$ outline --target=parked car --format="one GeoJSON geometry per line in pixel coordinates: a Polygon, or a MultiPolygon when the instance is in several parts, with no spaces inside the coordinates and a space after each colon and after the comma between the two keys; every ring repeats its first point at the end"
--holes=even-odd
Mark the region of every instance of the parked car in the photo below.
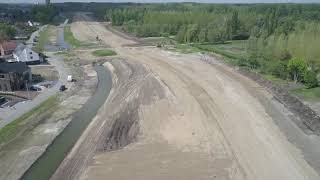
{"type": "Polygon", "coordinates": [[[0,97],[0,106],[6,102],[6,101],[5,97],[1,96],[0,97]]]}
{"type": "Polygon", "coordinates": [[[67,89],[65,85],[61,85],[59,89],[61,92],[65,91],[67,89]]]}
{"type": "Polygon", "coordinates": [[[41,91],[42,90],[40,86],[34,85],[30,87],[30,90],[33,91],[41,91]]]}
{"type": "Polygon", "coordinates": [[[73,80],[72,75],[68,75],[67,78],[68,83],[69,82],[73,82],[73,80]]]}

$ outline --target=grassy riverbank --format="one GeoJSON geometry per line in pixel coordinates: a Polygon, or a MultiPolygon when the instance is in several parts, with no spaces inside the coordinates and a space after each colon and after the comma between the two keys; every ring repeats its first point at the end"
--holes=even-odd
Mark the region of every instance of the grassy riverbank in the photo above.
{"type": "Polygon", "coordinates": [[[44,51],[44,47],[45,45],[49,40],[49,27],[47,26],[48,27],[44,27],[42,31],[39,32],[39,36],[38,41],[35,46],[34,49],[37,52],[42,52],[44,51]]]}
{"type": "Polygon", "coordinates": [[[66,26],[64,29],[64,39],[67,43],[71,45],[75,48],[78,48],[82,46],[82,42],[75,38],[71,30],[70,26],[66,26]]]}
{"type": "Polygon", "coordinates": [[[35,124],[37,124],[39,120],[41,120],[40,116],[48,112],[50,112],[50,109],[54,109],[57,104],[58,100],[57,96],[56,95],[51,97],[34,108],[30,111],[24,114],[1,129],[0,130],[0,145],[2,145],[8,142],[13,139],[20,134],[21,134],[27,130],[33,128],[35,124]]]}

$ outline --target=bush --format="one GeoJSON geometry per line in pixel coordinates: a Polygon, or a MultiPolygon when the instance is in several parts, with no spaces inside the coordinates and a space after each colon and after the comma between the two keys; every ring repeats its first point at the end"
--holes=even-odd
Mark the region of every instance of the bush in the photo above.
{"type": "Polygon", "coordinates": [[[287,69],[292,78],[295,82],[301,82],[304,78],[303,79],[304,74],[307,69],[307,67],[306,63],[302,59],[294,58],[288,61],[287,69]]]}
{"type": "Polygon", "coordinates": [[[286,79],[287,77],[288,72],[287,69],[287,63],[283,61],[276,60],[272,60],[274,61],[271,61],[267,63],[265,63],[266,68],[265,66],[266,73],[269,73],[277,77],[282,79],[286,79]]]}
{"type": "Polygon", "coordinates": [[[306,70],[308,71],[305,71],[304,76],[304,83],[307,88],[313,88],[318,86],[317,74],[314,72],[310,70],[306,70]]]}

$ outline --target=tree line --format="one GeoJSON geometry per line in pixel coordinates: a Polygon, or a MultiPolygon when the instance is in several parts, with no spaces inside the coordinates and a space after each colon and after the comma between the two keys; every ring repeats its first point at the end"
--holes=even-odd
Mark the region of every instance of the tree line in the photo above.
{"type": "Polygon", "coordinates": [[[29,35],[36,30],[36,27],[29,27],[27,23],[29,20],[33,22],[40,22],[41,24],[45,24],[52,23],[53,19],[60,13],[60,9],[55,6],[51,5],[48,6],[44,5],[21,6],[15,5],[10,5],[0,4],[0,13],[1,11],[0,20],[0,41],[8,40],[14,38],[17,32],[22,32],[27,35],[29,35]]]}
{"type": "Polygon", "coordinates": [[[103,16],[105,21],[110,21],[115,26],[120,26],[123,30],[140,37],[160,36],[173,37],[180,43],[223,43],[235,40],[247,40],[246,50],[248,51],[248,57],[239,60],[238,64],[244,66],[274,75],[279,78],[285,79],[289,78],[297,82],[303,82],[309,87],[313,87],[317,85],[316,75],[319,71],[320,67],[320,26],[320,5],[316,4],[263,4],[241,5],[229,5],[182,3],[171,3],[167,4],[135,4],[111,7],[105,8],[103,16]]]}
{"type": "Polygon", "coordinates": [[[0,42],[4,41],[5,40],[14,38],[16,32],[15,28],[11,25],[6,23],[0,23],[0,42]]]}

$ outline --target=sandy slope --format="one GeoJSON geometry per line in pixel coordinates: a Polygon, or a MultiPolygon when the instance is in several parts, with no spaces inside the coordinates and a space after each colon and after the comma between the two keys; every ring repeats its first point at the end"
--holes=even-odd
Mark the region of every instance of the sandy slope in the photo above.
{"type": "MultiPolygon", "coordinates": [[[[263,104],[256,98],[256,94],[271,102],[273,97],[255,83],[221,64],[210,65],[200,61],[200,55],[182,55],[170,53],[157,48],[147,47],[125,47],[134,42],[114,34],[97,22],[79,21],[72,24],[72,30],[77,38],[84,40],[94,40],[96,35],[112,47],[124,60],[113,60],[105,65],[113,72],[113,89],[107,101],[75,147],[52,178],[55,179],[67,178],[72,179],[157,179],[251,179],[282,180],[320,179],[318,175],[306,162],[298,149],[288,142],[285,136],[274,123],[272,116],[267,113],[263,104]]],[[[83,15],[79,15],[79,19],[89,19],[83,15]]]]}

